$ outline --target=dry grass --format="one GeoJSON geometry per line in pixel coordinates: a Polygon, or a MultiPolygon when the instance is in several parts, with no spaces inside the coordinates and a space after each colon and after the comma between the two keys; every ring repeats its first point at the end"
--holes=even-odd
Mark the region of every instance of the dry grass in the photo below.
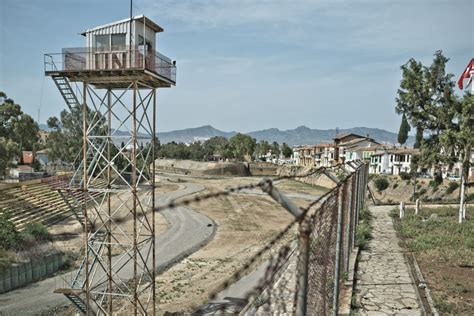
{"type": "MultiPolygon", "coordinates": [[[[474,262],[474,223],[473,219],[474,207],[467,209],[467,220],[462,225],[457,222],[458,209],[450,207],[439,207],[430,209],[424,208],[417,217],[412,209],[407,210],[405,219],[397,222],[396,227],[405,239],[406,246],[414,252],[421,269],[429,285],[437,309],[444,315],[467,315],[474,310],[474,280],[473,276],[474,262]]],[[[396,218],[397,212],[393,211],[396,218]]]]}

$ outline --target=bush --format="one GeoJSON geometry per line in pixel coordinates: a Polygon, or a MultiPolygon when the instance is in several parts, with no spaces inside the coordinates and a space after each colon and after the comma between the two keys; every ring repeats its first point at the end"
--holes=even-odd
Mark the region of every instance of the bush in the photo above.
{"type": "Polygon", "coordinates": [[[379,177],[374,180],[374,184],[378,192],[379,190],[379,192],[383,191],[388,188],[389,184],[388,180],[386,178],[382,177],[379,177]]]}
{"type": "Polygon", "coordinates": [[[0,272],[8,268],[13,261],[12,255],[5,250],[4,248],[0,247],[0,272]]]}
{"type": "Polygon", "coordinates": [[[398,187],[398,183],[394,183],[396,184],[393,184],[393,189],[396,189],[398,187]]]}
{"type": "Polygon", "coordinates": [[[417,184],[416,187],[418,190],[422,187],[422,184],[417,184]]]}
{"type": "Polygon", "coordinates": [[[459,186],[460,185],[456,182],[450,182],[447,189],[446,190],[446,194],[450,194],[454,192],[459,186]]]}
{"type": "Polygon", "coordinates": [[[0,216],[0,247],[6,250],[18,248],[21,242],[21,238],[20,235],[12,221],[10,215],[7,213],[2,213],[0,216]]]}
{"type": "Polygon", "coordinates": [[[427,189],[425,188],[421,188],[423,189],[419,190],[419,192],[418,192],[420,196],[426,194],[427,193],[427,189]]]}
{"type": "Polygon", "coordinates": [[[442,174],[440,173],[436,173],[434,176],[434,182],[438,185],[442,184],[443,182],[442,174]]]}
{"type": "Polygon", "coordinates": [[[51,240],[51,236],[49,232],[48,231],[46,226],[40,223],[36,222],[32,223],[28,223],[25,227],[22,233],[24,241],[28,241],[32,238],[37,241],[42,242],[51,240]]]}
{"type": "Polygon", "coordinates": [[[471,193],[467,195],[467,201],[470,202],[474,201],[474,193],[471,193]]]}
{"type": "Polygon", "coordinates": [[[399,175],[402,180],[410,180],[412,177],[409,173],[405,172],[401,172],[399,175]]]}

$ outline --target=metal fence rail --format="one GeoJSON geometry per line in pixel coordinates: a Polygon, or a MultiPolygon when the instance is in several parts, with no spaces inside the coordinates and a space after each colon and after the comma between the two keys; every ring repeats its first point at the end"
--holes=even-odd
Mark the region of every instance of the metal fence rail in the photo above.
{"type": "Polygon", "coordinates": [[[62,53],[49,53],[44,55],[44,68],[45,72],[65,71],[108,71],[131,70],[150,70],[176,84],[176,65],[171,59],[159,53],[158,51],[141,46],[118,46],[108,49],[85,47],[63,48],[62,53]]]}

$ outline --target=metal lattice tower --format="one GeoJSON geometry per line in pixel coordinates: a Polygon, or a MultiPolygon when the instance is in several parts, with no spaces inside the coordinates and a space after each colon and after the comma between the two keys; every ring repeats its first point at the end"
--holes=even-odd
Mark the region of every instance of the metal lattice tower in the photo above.
{"type": "Polygon", "coordinates": [[[67,286],[55,291],[64,294],[82,313],[111,315],[116,313],[155,314],[155,270],[156,266],[155,221],[155,171],[154,164],[156,137],[156,97],[158,88],[170,87],[176,83],[176,68],[174,62],[154,50],[154,34],[163,30],[143,15],[84,31],[88,44],[86,48],[63,49],[62,54],[45,54],[45,74],[52,77],[69,108],[81,112],[83,120],[82,135],[76,135],[83,138],[82,161],[64,192],[81,192],[73,208],[76,216],[84,228],[84,259],[67,286]],[[104,34],[109,36],[109,47],[99,46],[108,41],[104,34]],[[75,93],[72,87],[76,84],[81,93],[75,93]]]}

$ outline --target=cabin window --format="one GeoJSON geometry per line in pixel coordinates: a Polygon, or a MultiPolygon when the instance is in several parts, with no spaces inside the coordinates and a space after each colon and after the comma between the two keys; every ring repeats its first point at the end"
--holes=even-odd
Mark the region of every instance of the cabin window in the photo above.
{"type": "Polygon", "coordinates": [[[144,42],[146,43],[147,49],[147,50],[152,49],[153,49],[151,42],[149,40],[145,40],[145,41],[144,40],[143,36],[139,35],[138,38],[138,45],[144,45],[144,42]]]}
{"type": "Polygon", "coordinates": [[[106,50],[110,48],[109,35],[96,35],[95,38],[96,48],[98,48],[106,50]]]}
{"type": "Polygon", "coordinates": [[[123,47],[126,45],[126,34],[112,34],[111,37],[111,44],[112,48],[116,48],[123,47]]]}

